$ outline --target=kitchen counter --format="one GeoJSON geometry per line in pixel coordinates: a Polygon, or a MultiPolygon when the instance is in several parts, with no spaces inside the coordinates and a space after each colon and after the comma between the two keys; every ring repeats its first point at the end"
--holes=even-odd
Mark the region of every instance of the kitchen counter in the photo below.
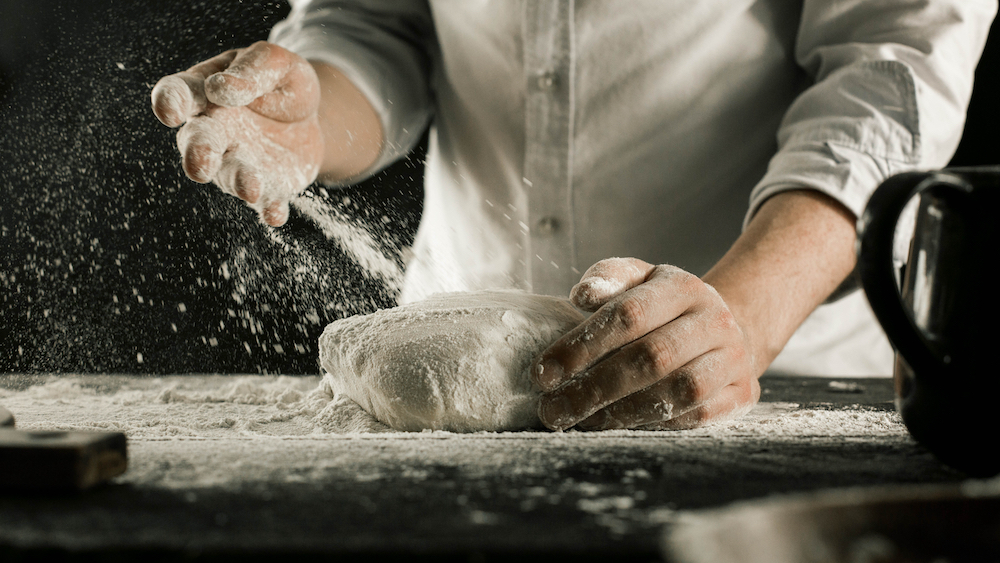
{"type": "Polygon", "coordinates": [[[821,489],[909,483],[953,483],[964,476],[942,465],[910,438],[892,407],[891,380],[763,377],[761,403],[745,418],[702,429],[678,432],[579,432],[335,434],[321,423],[315,407],[303,407],[317,378],[188,376],[159,379],[107,376],[48,377],[0,375],[0,404],[14,412],[19,428],[121,430],[129,436],[129,470],[110,484],[79,494],[0,493],[0,560],[25,560],[41,553],[72,559],[123,559],[137,554],[149,559],[262,559],[289,553],[312,557],[412,554],[458,560],[544,553],[558,559],[591,560],[609,556],[643,561],[658,556],[661,529],[683,510],[722,506],[733,501],[821,489]]]}

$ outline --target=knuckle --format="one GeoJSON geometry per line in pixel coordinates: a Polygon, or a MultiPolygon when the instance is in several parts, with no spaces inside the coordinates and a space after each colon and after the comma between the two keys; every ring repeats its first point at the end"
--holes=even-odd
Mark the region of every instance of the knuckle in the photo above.
{"type": "Polygon", "coordinates": [[[685,271],[675,266],[668,264],[660,264],[653,267],[653,275],[665,278],[669,278],[679,274],[687,273],[685,271]]]}
{"type": "Polygon", "coordinates": [[[579,380],[569,389],[572,403],[580,410],[592,410],[602,408],[607,405],[609,396],[608,392],[596,381],[592,378],[584,380],[579,380]]]}
{"type": "Polygon", "coordinates": [[[583,394],[582,396],[585,402],[584,404],[592,408],[596,407],[600,408],[606,405],[608,401],[608,395],[603,388],[595,382],[593,382],[583,386],[583,394]]]}
{"type": "Polygon", "coordinates": [[[637,345],[637,355],[636,360],[641,371],[650,372],[653,376],[669,373],[675,360],[675,352],[669,342],[662,339],[648,338],[640,341],[637,345]]]}
{"type": "Polygon", "coordinates": [[[195,168],[200,168],[205,165],[211,154],[210,149],[205,145],[197,143],[191,143],[187,145],[184,156],[189,165],[195,168]]]}
{"type": "Polygon", "coordinates": [[[677,281],[684,292],[695,295],[705,290],[706,286],[704,282],[698,277],[688,272],[680,270],[673,274],[677,277],[677,281]]]}
{"type": "Polygon", "coordinates": [[[749,367],[751,357],[749,352],[742,346],[734,346],[729,348],[730,360],[731,365],[743,367],[749,367]]]}
{"type": "Polygon", "coordinates": [[[725,331],[731,331],[738,330],[739,326],[734,315],[732,313],[727,307],[723,307],[716,313],[716,324],[719,329],[725,331]]]}
{"type": "Polygon", "coordinates": [[[268,224],[275,227],[283,225],[287,221],[289,210],[287,202],[278,200],[265,205],[260,213],[261,218],[268,224]]]}
{"type": "Polygon", "coordinates": [[[630,333],[644,327],[645,321],[646,313],[642,304],[638,300],[631,298],[626,298],[617,302],[613,310],[614,317],[619,327],[626,333],[630,333]]]}
{"type": "Polygon", "coordinates": [[[187,175],[193,180],[197,182],[203,182],[205,177],[205,168],[204,161],[194,158],[189,154],[183,160],[183,167],[187,175]]]}
{"type": "Polygon", "coordinates": [[[692,405],[704,402],[708,397],[708,388],[703,384],[699,380],[691,370],[685,369],[674,371],[670,376],[672,384],[671,394],[677,402],[686,405],[692,405]]]}
{"type": "Polygon", "coordinates": [[[254,50],[270,51],[272,44],[264,40],[258,40],[250,45],[249,49],[254,50]]]}
{"type": "Polygon", "coordinates": [[[236,174],[235,183],[235,189],[237,196],[251,203],[256,203],[259,197],[260,188],[259,181],[255,174],[251,171],[244,169],[239,169],[236,174]]]}

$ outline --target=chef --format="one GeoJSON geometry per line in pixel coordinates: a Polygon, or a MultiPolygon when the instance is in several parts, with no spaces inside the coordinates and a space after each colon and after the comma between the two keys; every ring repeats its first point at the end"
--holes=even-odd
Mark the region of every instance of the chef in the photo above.
{"type": "Polygon", "coordinates": [[[837,376],[889,374],[892,352],[852,281],[856,219],[878,183],[896,172],[945,166],[960,140],[975,67],[997,8],[995,0],[708,0],[699,2],[564,0],[498,1],[301,0],[265,41],[222,54],[160,81],[151,93],[154,112],[165,125],[180,128],[177,140],[187,175],[243,199],[272,227],[287,221],[289,201],[316,179],[345,186],[366,178],[407,154],[430,125],[423,213],[400,301],[413,301],[435,292],[507,287],[565,296],[594,315],[536,359],[531,375],[543,391],[538,416],[550,429],[689,428],[740,415],[759,399],[758,377],[766,371],[837,376]]]}

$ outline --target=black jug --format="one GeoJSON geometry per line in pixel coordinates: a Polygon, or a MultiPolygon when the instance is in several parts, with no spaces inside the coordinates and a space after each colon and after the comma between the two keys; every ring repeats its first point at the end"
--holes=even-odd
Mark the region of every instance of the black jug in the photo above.
{"type": "Polygon", "coordinates": [[[974,477],[990,477],[1000,472],[1000,293],[996,268],[1000,259],[1000,167],[946,169],[933,172],[911,172],[890,177],[873,194],[858,224],[858,273],[868,301],[896,351],[894,374],[896,405],[911,435],[945,463],[974,477]],[[894,271],[892,252],[896,225],[907,203],[918,195],[919,205],[907,261],[901,272],[894,271]]]}

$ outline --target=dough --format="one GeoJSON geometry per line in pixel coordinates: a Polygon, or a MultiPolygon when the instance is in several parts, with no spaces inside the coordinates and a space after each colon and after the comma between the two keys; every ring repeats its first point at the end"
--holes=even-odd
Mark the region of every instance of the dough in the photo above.
{"type": "Polygon", "coordinates": [[[321,363],[332,390],[356,401],[362,408],[382,422],[398,430],[417,431],[427,429],[460,432],[518,430],[539,426],[537,415],[539,392],[527,373],[533,359],[550,344],[581,322],[584,317],[567,299],[529,294],[521,291],[490,291],[437,294],[417,303],[339,320],[327,326],[319,341],[321,363]]]}

